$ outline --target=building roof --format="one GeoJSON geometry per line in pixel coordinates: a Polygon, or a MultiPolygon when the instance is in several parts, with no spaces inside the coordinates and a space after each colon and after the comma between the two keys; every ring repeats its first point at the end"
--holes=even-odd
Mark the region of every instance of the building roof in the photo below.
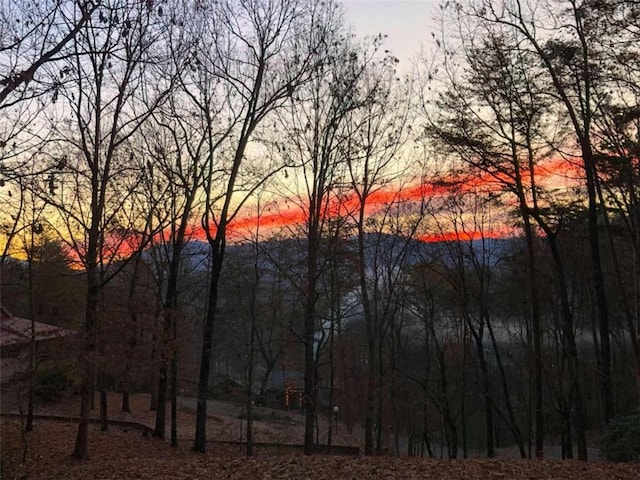
{"type": "Polygon", "coordinates": [[[0,306],[0,346],[4,347],[27,344],[31,341],[31,330],[33,325],[35,336],[35,340],[38,342],[45,340],[73,335],[77,332],[41,322],[33,322],[30,320],[14,316],[4,307],[0,306]]]}

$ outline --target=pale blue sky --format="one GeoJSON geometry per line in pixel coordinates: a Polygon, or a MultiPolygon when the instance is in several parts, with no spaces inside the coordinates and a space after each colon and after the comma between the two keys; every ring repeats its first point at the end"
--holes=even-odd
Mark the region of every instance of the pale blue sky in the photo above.
{"type": "Polygon", "coordinates": [[[434,29],[435,22],[433,18],[438,11],[439,0],[343,0],[347,15],[347,21],[352,24],[359,35],[373,35],[380,33],[389,35],[384,46],[401,60],[401,66],[406,69],[409,61],[419,53],[422,45],[426,48],[431,39],[431,33],[434,29]]]}

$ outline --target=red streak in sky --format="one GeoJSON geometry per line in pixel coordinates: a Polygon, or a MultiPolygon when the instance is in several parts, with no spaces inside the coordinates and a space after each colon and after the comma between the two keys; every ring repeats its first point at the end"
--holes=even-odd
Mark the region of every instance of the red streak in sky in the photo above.
{"type": "MultiPolygon", "coordinates": [[[[227,229],[231,239],[240,239],[245,234],[255,234],[258,224],[262,233],[281,228],[291,227],[304,224],[307,219],[307,213],[298,205],[279,212],[268,212],[264,214],[241,217],[232,221],[227,229]]],[[[395,202],[418,202],[425,198],[442,195],[447,192],[448,188],[444,186],[422,185],[414,185],[401,189],[400,191],[389,189],[380,189],[372,192],[367,196],[366,210],[368,214],[384,205],[389,205],[395,202]]],[[[359,198],[354,192],[338,199],[334,199],[328,207],[327,212],[328,217],[355,215],[359,204],[359,198]]],[[[200,232],[197,237],[204,238],[204,232],[200,232]]]]}
{"type": "MultiPolygon", "coordinates": [[[[471,192],[482,193],[496,192],[503,188],[505,183],[512,183],[506,174],[483,174],[466,177],[451,177],[432,184],[403,186],[400,190],[381,189],[371,192],[368,197],[366,210],[368,214],[375,213],[380,207],[398,202],[419,202],[425,199],[441,197],[456,191],[463,193],[471,192]]],[[[304,225],[307,218],[306,212],[293,202],[284,210],[272,211],[259,215],[250,215],[238,218],[229,224],[227,233],[229,241],[241,241],[257,234],[263,235],[284,228],[304,225]]],[[[583,176],[583,172],[579,162],[560,158],[548,160],[535,167],[536,183],[547,185],[573,186],[579,183],[583,176]]],[[[487,231],[431,233],[421,236],[420,240],[428,242],[477,240],[483,238],[502,238],[512,234],[513,230],[507,227],[501,227],[487,231]]],[[[126,257],[139,248],[140,239],[134,235],[124,239],[116,236],[105,239],[105,252],[110,258],[126,257]]],[[[357,211],[359,201],[355,192],[333,201],[328,208],[328,217],[353,214],[357,211]]],[[[187,239],[206,240],[206,235],[201,226],[195,225],[187,230],[187,239]]],[[[69,255],[77,264],[81,263],[78,255],[70,250],[69,255]]],[[[530,174],[525,170],[522,175],[525,184],[530,183],[530,174]]]]}
{"type": "MultiPolygon", "coordinates": [[[[381,207],[396,202],[419,202],[426,199],[444,196],[454,191],[465,193],[475,192],[480,194],[500,191],[508,183],[513,183],[508,175],[500,173],[494,174],[482,173],[478,175],[451,177],[432,184],[416,184],[404,187],[399,190],[381,189],[371,192],[367,199],[367,213],[373,213],[381,207]]],[[[249,215],[236,218],[229,224],[227,232],[230,241],[241,241],[255,235],[258,229],[261,235],[276,231],[283,228],[301,226],[306,222],[307,214],[299,205],[300,199],[297,204],[292,201],[286,209],[277,211],[270,210],[260,215],[249,215]]],[[[581,176],[581,168],[577,164],[564,159],[550,159],[535,168],[536,182],[543,183],[560,182],[574,184],[581,176]]],[[[456,240],[473,240],[483,238],[500,238],[511,234],[512,230],[506,227],[491,230],[490,232],[450,232],[422,235],[421,240],[432,242],[456,240]]],[[[328,217],[353,214],[357,211],[359,200],[354,192],[332,201],[327,210],[328,217]]],[[[201,227],[195,227],[189,234],[191,238],[203,240],[207,237],[201,227]]],[[[524,184],[530,183],[529,171],[523,171],[522,175],[524,184]]]]}
{"type": "Polygon", "coordinates": [[[288,210],[275,213],[268,212],[259,216],[242,217],[233,221],[230,225],[231,233],[242,231],[246,232],[255,231],[257,226],[261,228],[270,229],[304,223],[305,219],[305,215],[301,209],[288,209],[288,210]]]}
{"type": "MultiPolygon", "coordinates": [[[[291,227],[304,224],[307,218],[306,213],[298,206],[289,208],[282,212],[273,213],[269,212],[259,216],[254,215],[239,218],[230,223],[228,229],[229,239],[238,240],[243,238],[243,234],[255,234],[256,226],[260,225],[260,233],[265,233],[282,228],[291,227]]],[[[370,193],[367,198],[366,213],[374,213],[383,206],[404,202],[419,202],[426,199],[445,195],[451,191],[450,186],[443,182],[438,184],[416,185],[410,185],[399,190],[387,189],[380,189],[370,193]]],[[[359,204],[359,198],[354,192],[339,199],[335,199],[328,207],[328,216],[347,215],[355,215],[359,204]]],[[[465,184],[464,190],[474,190],[480,185],[490,183],[480,178],[474,181],[473,185],[465,184]]],[[[447,240],[447,235],[424,236],[426,241],[434,241],[447,240]]],[[[507,232],[494,233],[495,238],[502,236],[507,232]]],[[[204,238],[204,232],[201,231],[197,237],[204,238]]]]}

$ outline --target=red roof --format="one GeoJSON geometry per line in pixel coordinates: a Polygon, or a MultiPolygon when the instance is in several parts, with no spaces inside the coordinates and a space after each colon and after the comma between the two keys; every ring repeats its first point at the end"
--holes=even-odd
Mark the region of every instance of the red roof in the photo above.
{"type": "Polygon", "coordinates": [[[3,347],[15,345],[26,344],[31,341],[32,327],[33,325],[36,342],[75,334],[75,331],[40,322],[33,322],[30,320],[14,316],[7,310],[3,307],[0,307],[0,346],[3,347]]]}

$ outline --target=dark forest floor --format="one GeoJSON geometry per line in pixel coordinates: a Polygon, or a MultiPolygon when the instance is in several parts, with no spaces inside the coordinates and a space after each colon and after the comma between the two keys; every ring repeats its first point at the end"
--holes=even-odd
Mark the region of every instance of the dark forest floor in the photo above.
{"type": "Polygon", "coordinates": [[[515,479],[638,480],[640,476],[640,464],[615,464],[604,462],[585,463],[576,461],[544,460],[487,460],[483,459],[449,460],[385,457],[357,457],[282,455],[259,454],[251,459],[220,445],[213,445],[205,455],[194,453],[186,442],[174,449],[162,440],[142,436],[139,432],[113,427],[107,432],[101,432],[97,426],[91,426],[90,445],[90,460],[79,462],[70,457],[77,427],[72,424],[42,421],[25,437],[27,448],[26,462],[21,463],[24,444],[17,420],[4,420],[1,426],[3,470],[5,479],[164,479],[408,479],[479,479],[515,479]]]}
{"type": "MultiPolygon", "coordinates": [[[[354,479],[515,479],[640,480],[640,464],[621,464],[552,460],[537,461],[506,458],[491,460],[484,459],[448,460],[385,456],[377,457],[302,456],[299,450],[257,448],[255,458],[244,457],[242,446],[210,443],[206,455],[191,452],[194,415],[189,408],[179,410],[179,448],[173,448],[165,441],[143,436],[139,431],[131,428],[111,427],[109,431],[101,432],[98,425],[90,425],[90,460],[79,462],[71,458],[77,424],[37,420],[34,431],[22,436],[19,420],[3,418],[0,424],[2,479],[152,479],[156,480],[169,479],[354,479]],[[21,461],[26,448],[26,462],[21,461]]],[[[256,441],[292,444],[302,444],[302,422],[294,412],[262,410],[262,420],[255,423],[256,441]]],[[[240,441],[242,424],[234,411],[226,411],[235,405],[221,403],[209,417],[207,430],[209,438],[230,441],[240,441]]],[[[132,413],[119,413],[119,395],[109,394],[110,418],[153,426],[155,412],[149,412],[149,395],[134,395],[131,400],[132,413]]],[[[36,413],[48,415],[78,415],[77,397],[69,397],[58,403],[37,406],[36,413]]],[[[357,446],[361,441],[342,426],[334,444],[357,446]]],[[[10,404],[3,401],[2,410],[6,412],[10,404]]]]}

